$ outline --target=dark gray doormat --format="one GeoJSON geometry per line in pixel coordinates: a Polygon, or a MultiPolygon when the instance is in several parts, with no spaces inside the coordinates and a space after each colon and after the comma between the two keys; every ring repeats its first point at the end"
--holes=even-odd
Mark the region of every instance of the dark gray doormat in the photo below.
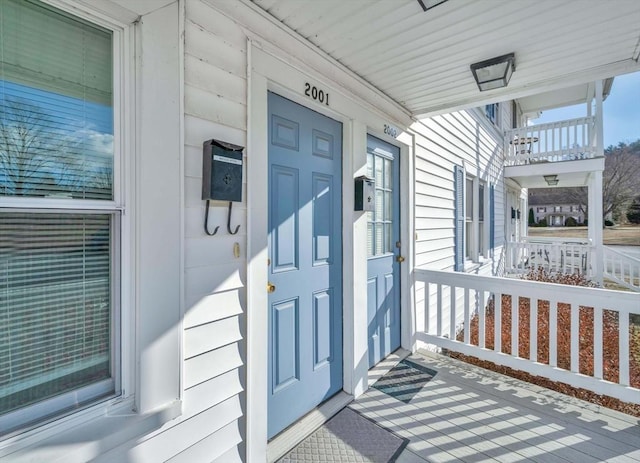
{"type": "Polygon", "coordinates": [[[424,386],[429,381],[438,373],[428,368],[403,358],[394,368],[393,368],[371,386],[405,403],[409,403],[424,386]]]}
{"type": "Polygon", "coordinates": [[[345,408],[324,425],[303,441],[277,463],[322,463],[326,462],[373,463],[393,463],[408,444],[408,440],[403,439],[375,424],[350,408],[345,408]]]}

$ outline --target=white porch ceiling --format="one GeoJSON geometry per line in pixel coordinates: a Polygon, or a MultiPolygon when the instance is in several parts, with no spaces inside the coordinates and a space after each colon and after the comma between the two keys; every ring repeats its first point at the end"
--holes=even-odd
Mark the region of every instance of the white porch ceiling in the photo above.
{"type": "Polygon", "coordinates": [[[640,0],[449,0],[425,12],[416,0],[252,0],[255,4],[402,105],[416,116],[425,116],[497,101],[523,97],[587,83],[595,80],[640,70],[640,0]],[[508,87],[480,93],[469,69],[469,64],[511,52],[516,54],[516,70],[508,87]]]}
{"type": "Polygon", "coordinates": [[[506,166],[504,176],[513,180],[522,188],[549,188],[544,178],[545,175],[556,175],[558,182],[557,187],[571,187],[588,186],[592,173],[596,171],[604,171],[604,157],[598,157],[598,158],[576,161],[552,162],[518,166],[506,166]]]}
{"type": "MultiPolygon", "coordinates": [[[[518,102],[523,113],[534,113],[555,108],[585,103],[589,102],[595,96],[595,86],[593,81],[585,84],[554,90],[525,97],[519,98],[518,102]]],[[[613,78],[609,78],[604,81],[603,92],[603,100],[609,95],[613,82],[613,78]]],[[[585,107],[585,116],[586,114],[586,105],[585,107]]]]}

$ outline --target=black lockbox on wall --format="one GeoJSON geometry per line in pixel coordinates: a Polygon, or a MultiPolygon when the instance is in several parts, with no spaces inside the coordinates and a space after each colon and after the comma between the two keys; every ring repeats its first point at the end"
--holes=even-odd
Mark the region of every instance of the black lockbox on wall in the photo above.
{"type": "Polygon", "coordinates": [[[354,211],[375,211],[375,180],[364,176],[359,177],[355,178],[355,198],[354,211]]]}
{"type": "Polygon", "coordinates": [[[243,151],[244,147],[228,143],[213,139],[203,142],[203,173],[202,196],[202,200],[214,200],[238,202],[242,202],[242,177],[243,151]]]}

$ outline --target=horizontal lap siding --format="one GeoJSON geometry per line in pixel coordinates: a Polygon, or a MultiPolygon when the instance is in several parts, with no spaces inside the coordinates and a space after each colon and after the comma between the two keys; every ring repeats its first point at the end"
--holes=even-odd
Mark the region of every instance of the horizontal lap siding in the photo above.
{"type": "Polygon", "coordinates": [[[243,338],[246,321],[246,209],[246,156],[244,160],[243,203],[233,203],[231,226],[240,225],[239,234],[231,235],[226,232],[227,203],[213,201],[209,213],[210,230],[220,226],[217,236],[207,236],[202,229],[206,203],[201,200],[202,168],[202,142],[214,138],[246,147],[246,37],[238,25],[201,1],[186,2],[184,79],[185,139],[185,292],[186,310],[184,316],[184,416],[189,419],[219,408],[223,413],[212,414],[204,427],[208,431],[168,461],[241,461],[244,453],[244,378],[245,351],[243,338]],[[231,401],[242,407],[221,409],[220,405],[231,401]],[[239,243],[241,258],[234,257],[234,243],[239,243]]]}
{"type": "MultiPolygon", "coordinates": [[[[488,184],[495,184],[495,245],[494,260],[483,265],[476,271],[483,275],[499,273],[501,268],[504,231],[503,147],[502,130],[495,130],[489,121],[484,121],[484,111],[467,110],[438,116],[420,121],[412,127],[415,135],[415,240],[416,265],[441,270],[454,270],[454,165],[464,165],[468,174],[476,176],[488,184]]],[[[423,284],[418,282],[415,286],[415,299],[418,310],[417,330],[424,329],[427,325],[422,309],[425,302],[425,289],[423,284]]],[[[510,127],[510,113],[509,104],[502,104],[503,127],[510,127]]],[[[457,295],[457,323],[462,322],[463,292],[457,295]]],[[[446,311],[451,301],[448,287],[443,293],[443,302],[446,311]]],[[[448,334],[450,319],[447,310],[442,321],[442,327],[448,334]]],[[[437,320],[433,312],[428,322],[433,329],[437,320]]],[[[435,285],[430,289],[431,303],[435,304],[435,285]]],[[[485,220],[489,220],[489,208],[485,207],[485,220]]]]}
{"type": "MultiPolygon", "coordinates": [[[[123,461],[140,462],[243,461],[244,451],[245,359],[244,335],[246,322],[246,202],[233,204],[232,226],[240,225],[239,234],[230,236],[226,230],[228,203],[212,201],[209,216],[209,229],[221,226],[217,236],[207,236],[203,229],[205,203],[201,198],[202,172],[202,143],[211,137],[246,147],[246,37],[238,25],[199,0],[186,2],[184,76],[184,165],[185,311],[183,321],[183,401],[182,414],[157,432],[103,455],[103,461],[123,461]],[[235,242],[240,246],[240,258],[233,255],[235,242]]],[[[243,175],[243,198],[246,198],[246,157],[243,175]]]]}

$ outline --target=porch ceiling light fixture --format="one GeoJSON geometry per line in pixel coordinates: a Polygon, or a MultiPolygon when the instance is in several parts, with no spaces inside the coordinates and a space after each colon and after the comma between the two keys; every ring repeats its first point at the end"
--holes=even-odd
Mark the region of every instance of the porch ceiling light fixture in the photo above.
{"type": "Polygon", "coordinates": [[[471,64],[470,68],[480,91],[485,91],[507,86],[512,75],[515,70],[515,54],[512,53],[480,62],[471,64]]]}
{"type": "Polygon", "coordinates": [[[427,11],[434,7],[446,2],[448,0],[417,0],[419,4],[422,8],[425,13],[427,11]]]}
{"type": "Polygon", "coordinates": [[[544,175],[545,182],[550,186],[554,186],[558,184],[559,180],[558,181],[557,175],[544,175]]]}

